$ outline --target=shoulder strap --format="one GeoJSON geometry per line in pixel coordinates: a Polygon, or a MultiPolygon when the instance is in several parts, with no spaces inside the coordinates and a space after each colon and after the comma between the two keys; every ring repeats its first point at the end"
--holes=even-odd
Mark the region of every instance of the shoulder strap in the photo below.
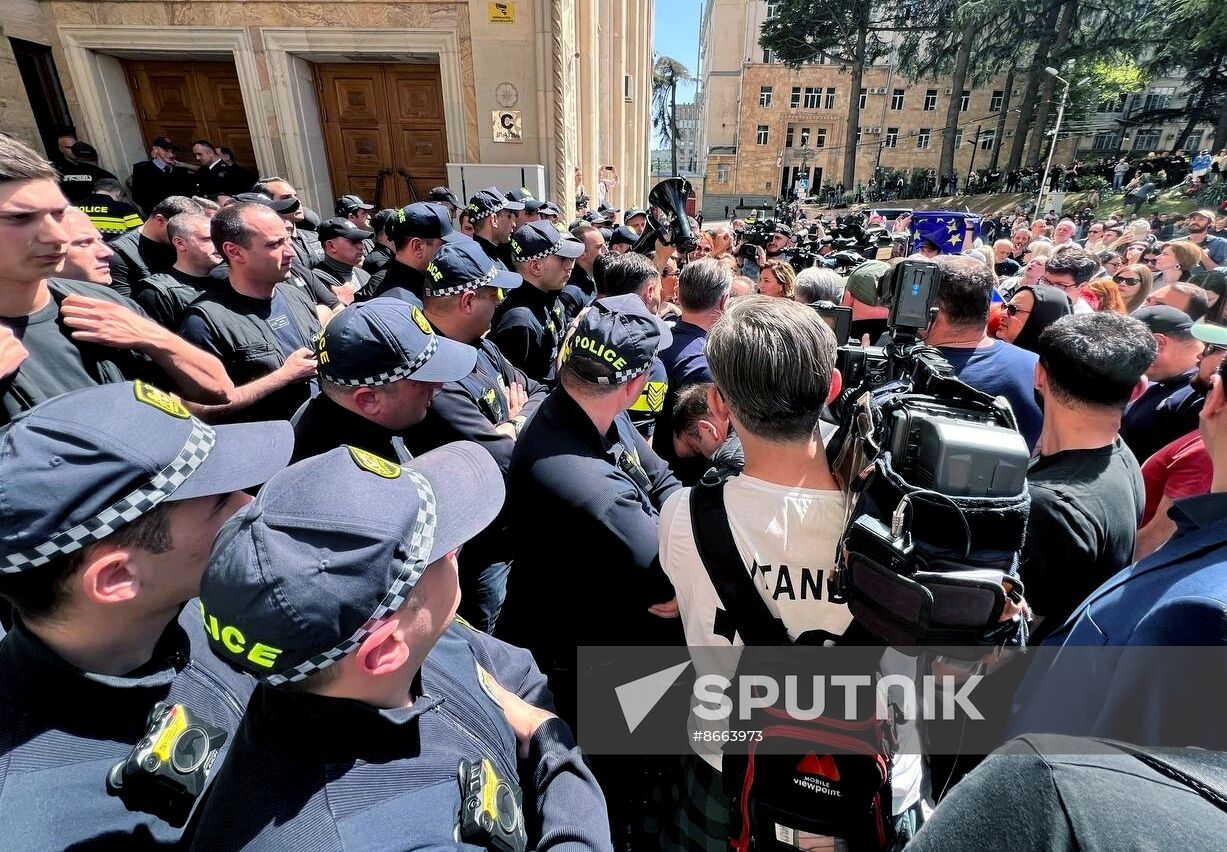
{"type": "Polygon", "coordinates": [[[1095,738],[1099,741],[1127,753],[1156,771],[1182,784],[1222,811],[1227,812],[1227,755],[1193,748],[1160,751],[1144,750],[1136,746],[1115,740],[1095,738]]]}
{"type": "Polygon", "coordinates": [[[704,480],[690,490],[690,508],[692,529],[697,551],[722,604],[732,617],[734,627],[746,645],[787,645],[792,643],[781,621],[771,613],[751,577],[736,547],[729,524],[724,498],[724,480],[713,482],[704,480]]]}

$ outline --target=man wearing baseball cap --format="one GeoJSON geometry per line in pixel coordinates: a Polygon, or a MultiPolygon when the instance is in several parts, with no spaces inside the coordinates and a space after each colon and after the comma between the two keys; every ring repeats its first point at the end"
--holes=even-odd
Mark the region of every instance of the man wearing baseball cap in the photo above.
{"type": "Polygon", "coordinates": [[[262,483],[286,465],[291,434],[287,423],[264,423],[211,427],[193,417],[178,398],[139,381],[72,391],[40,405],[0,431],[0,596],[12,610],[11,630],[0,642],[0,812],[6,846],[52,850],[109,846],[170,848],[180,841],[184,829],[143,811],[136,797],[108,795],[107,773],[130,755],[145,733],[151,708],[160,701],[186,705],[189,715],[233,737],[251,689],[250,680],[217,661],[207,650],[198,606],[186,603],[197,596],[213,536],[232,514],[251,500],[242,491],[262,483]]]}
{"type": "MultiPolygon", "coordinates": [[[[521,276],[498,269],[472,240],[443,248],[427,268],[424,314],[437,334],[476,348],[476,362],[468,375],[448,383],[435,395],[423,421],[405,436],[406,445],[415,455],[457,440],[473,440],[489,450],[505,479],[519,432],[549,391],[511,364],[487,335],[495,309],[506,294],[523,285],[521,276]]],[[[465,547],[460,557],[463,617],[479,629],[492,633],[505,592],[511,549],[506,518],[501,517],[465,547]]]]}
{"type": "Polygon", "coordinates": [[[566,322],[564,307],[558,295],[569,280],[575,261],[584,251],[584,244],[563,235],[547,222],[534,222],[517,229],[509,242],[515,269],[523,278],[526,285],[516,290],[496,309],[491,336],[503,354],[530,378],[542,382],[551,381],[566,322]]]}
{"type": "Polygon", "coordinates": [[[523,203],[504,197],[498,188],[492,186],[477,192],[470,199],[467,209],[474,232],[473,238],[488,256],[509,271],[513,268],[511,253],[508,243],[517,226],[517,214],[525,209],[523,203]]]}
{"type": "Polygon", "coordinates": [[[382,269],[373,276],[355,298],[360,301],[381,296],[391,296],[406,299],[420,307],[426,267],[444,244],[467,239],[453,228],[445,207],[439,203],[416,202],[396,211],[389,219],[385,229],[394,246],[394,258],[382,269]]]}
{"type": "Polygon", "coordinates": [[[336,216],[347,219],[357,228],[363,230],[370,230],[371,210],[375,209],[373,205],[365,203],[359,196],[351,194],[341,196],[335,203],[334,210],[336,216]]]}
{"type": "Polygon", "coordinates": [[[313,269],[312,273],[319,284],[330,289],[342,304],[347,305],[353,301],[355,293],[367,284],[371,276],[362,269],[367,245],[375,232],[358,228],[351,219],[337,217],[323,221],[316,229],[325,253],[325,259],[313,269]]]}
{"type": "Polygon", "coordinates": [[[518,438],[511,465],[509,508],[525,562],[511,573],[504,612],[508,640],[528,647],[551,680],[560,712],[564,719],[575,719],[575,648],[584,645],[621,644],[631,637],[644,644],[669,644],[680,639],[680,627],[648,610],[675,597],[658,561],[657,526],[660,506],[680,484],[632,424],[626,412],[643,391],[657,351],[671,344],[670,330],[633,294],[596,300],[582,316],[562,352],[559,382],[518,438]],[[581,587],[596,577],[601,589],[599,606],[592,606],[581,587]],[[549,547],[528,545],[548,541],[549,547]]]}
{"type": "Polygon", "coordinates": [[[388,227],[396,217],[397,212],[396,208],[386,208],[379,211],[371,217],[370,228],[374,234],[372,241],[373,247],[366,253],[366,257],[363,263],[363,270],[372,275],[379,271],[391,261],[395,253],[395,246],[391,237],[388,233],[388,227]]]}
{"type": "Polygon", "coordinates": [[[292,465],[269,482],[251,505],[231,519],[217,537],[200,597],[212,652],[260,681],[199,821],[193,847],[211,852],[417,848],[486,849],[611,848],[603,799],[565,723],[553,715],[546,681],[527,653],[453,620],[459,599],[456,551],[496,517],[505,495],[496,462],[475,443],[450,444],[402,465],[349,446],[292,465]],[[496,846],[491,833],[500,823],[507,829],[496,846]]]}
{"type": "Polygon", "coordinates": [[[516,228],[520,227],[528,223],[542,220],[541,211],[545,206],[545,202],[538,199],[525,187],[510,190],[505,196],[509,201],[518,202],[524,205],[524,209],[516,212],[516,228]]]}
{"type": "Polygon", "coordinates": [[[452,190],[445,186],[439,186],[431,189],[426,200],[431,203],[441,204],[446,207],[450,218],[454,219],[457,212],[462,206],[458,198],[452,190]]]}
{"type": "Polygon", "coordinates": [[[344,443],[387,458],[408,459],[401,437],[405,431],[422,420],[435,392],[446,382],[458,380],[472,372],[477,355],[473,347],[435,335],[419,307],[397,298],[382,297],[345,307],[322,332],[314,345],[322,391],[295,417],[295,460],[321,454],[344,443]]]}
{"type": "Polygon", "coordinates": [[[1208,233],[1214,227],[1215,215],[1211,209],[1197,210],[1187,216],[1185,222],[1186,235],[1184,239],[1197,245],[1202,250],[1202,266],[1209,271],[1217,267],[1227,265],[1227,239],[1208,233]]]}
{"type": "Polygon", "coordinates": [[[611,252],[619,254],[626,253],[638,242],[639,236],[633,229],[627,226],[619,226],[613,230],[611,238],[609,242],[609,248],[611,252]]]}
{"type": "Polygon", "coordinates": [[[1196,428],[1205,393],[1193,391],[1190,382],[1198,376],[1198,365],[1205,344],[1193,334],[1194,323],[1187,314],[1173,307],[1159,304],[1141,307],[1130,316],[1145,324],[1153,336],[1159,352],[1145,375],[1149,383],[1144,393],[1130,403],[1122,418],[1120,433],[1140,465],[1159,449],[1196,428]]]}
{"type": "Polygon", "coordinates": [[[148,213],[164,199],[172,195],[190,194],[193,181],[189,173],[177,162],[175,145],[167,136],[157,136],[150,142],[149,159],[132,165],[131,187],[133,200],[141,209],[143,213],[148,213]]]}

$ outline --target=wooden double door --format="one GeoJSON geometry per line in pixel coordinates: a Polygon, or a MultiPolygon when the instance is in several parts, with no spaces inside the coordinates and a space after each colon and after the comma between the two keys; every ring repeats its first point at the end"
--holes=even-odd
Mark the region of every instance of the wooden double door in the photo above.
{"type": "Polygon", "coordinates": [[[355,193],[378,208],[402,206],[425,198],[432,187],[446,184],[447,141],[440,71],[437,64],[353,64],[318,64],[314,66],[332,186],[336,195],[355,193]]]}
{"type": "Polygon", "coordinates": [[[231,148],[238,164],[252,171],[258,171],[237,74],[232,60],[179,62],[124,60],[123,64],[136,107],[145,144],[160,135],[168,136],[179,148],[178,156],[182,162],[194,163],[190,147],[196,139],[209,139],[215,146],[231,148]]]}

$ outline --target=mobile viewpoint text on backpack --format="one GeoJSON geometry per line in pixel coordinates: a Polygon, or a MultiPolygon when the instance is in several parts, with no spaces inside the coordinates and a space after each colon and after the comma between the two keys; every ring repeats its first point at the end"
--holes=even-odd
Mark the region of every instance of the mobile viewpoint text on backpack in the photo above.
{"type": "MultiPolygon", "coordinates": [[[[1227,648],[1124,648],[1094,647],[1013,649],[969,647],[657,647],[589,646],[578,649],[578,743],[591,754],[648,755],[810,754],[818,750],[805,744],[818,735],[823,753],[866,754],[889,747],[895,754],[985,755],[1019,733],[1065,733],[1081,737],[1100,736],[1094,727],[1105,706],[1114,703],[1118,728],[1127,732],[1134,723],[1150,745],[1218,747],[1220,743],[1189,742],[1190,730],[1178,709],[1192,701],[1227,707],[1227,648]],[[1153,694],[1146,686],[1148,679],[1172,671],[1217,673],[1208,679],[1190,675],[1187,696],[1153,694]],[[1030,677],[1057,678],[1078,686],[1043,695],[1043,707],[1033,707],[1030,677]],[[1135,672],[1139,693],[1128,697],[1106,673],[1135,672]],[[1174,705],[1170,712],[1155,711],[1165,701],[1174,705]]],[[[1082,747],[1096,752],[1102,747],[1089,738],[1082,747]]]]}

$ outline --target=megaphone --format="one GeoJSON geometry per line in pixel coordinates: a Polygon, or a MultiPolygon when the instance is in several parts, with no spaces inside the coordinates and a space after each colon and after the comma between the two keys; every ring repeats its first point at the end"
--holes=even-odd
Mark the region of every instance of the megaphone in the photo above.
{"type": "Polygon", "coordinates": [[[689,254],[698,244],[690,228],[684,202],[692,195],[692,187],[684,177],[673,177],[660,182],[650,192],[648,198],[650,207],[660,210],[660,216],[654,216],[651,209],[648,213],[648,221],[642,234],[631,250],[642,255],[654,251],[657,242],[675,246],[680,254],[689,254]]]}

